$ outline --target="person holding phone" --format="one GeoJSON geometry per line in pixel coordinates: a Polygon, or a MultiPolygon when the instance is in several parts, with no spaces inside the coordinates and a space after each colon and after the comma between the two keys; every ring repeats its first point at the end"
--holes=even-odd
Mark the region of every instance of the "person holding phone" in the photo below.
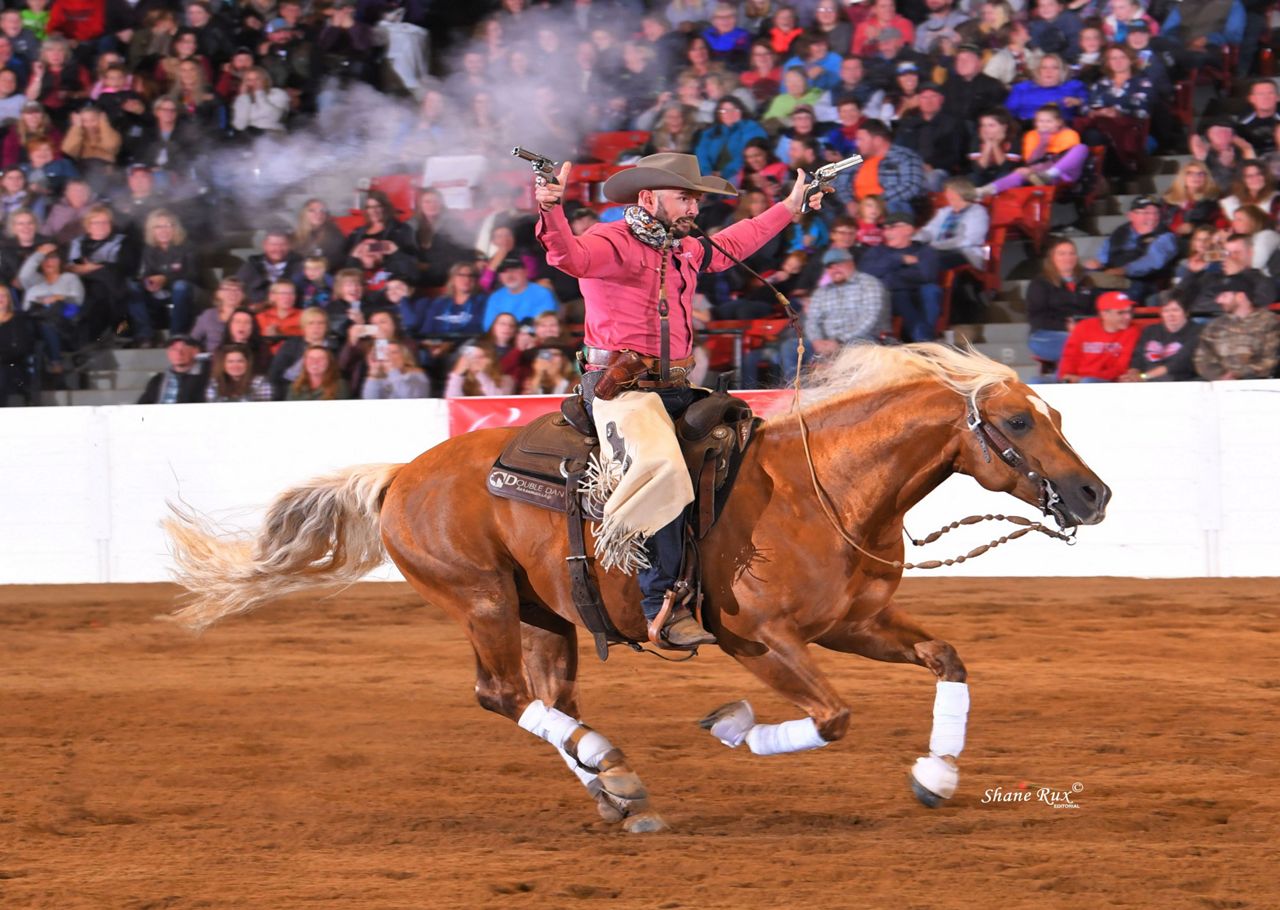
{"type": "Polygon", "coordinates": [[[428,397],[430,390],[428,376],[414,361],[411,350],[405,346],[386,339],[378,338],[369,353],[367,363],[367,373],[361,392],[361,398],[366,400],[420,398],[428,397]]]}
{"type": "Polygon", "coordinates": [[[408,226],[397,219],[395,209],[386,195],[376,190],[367,194],[362,210],[365,221],[351,232],[346,241],[346,251],[349,266],[360,265],[365,256],[388,258],[400,254],[411,255],[413,248],[412,232],[408,226]]]}
{"type": "Polygon", "coordinates": [[[514,381],[500,372],[492,352],[485,345],[469,344],[462,348],[448,377],[445,392],[445,398],[481,396],[496,396],[512,394],[514,381]]]}

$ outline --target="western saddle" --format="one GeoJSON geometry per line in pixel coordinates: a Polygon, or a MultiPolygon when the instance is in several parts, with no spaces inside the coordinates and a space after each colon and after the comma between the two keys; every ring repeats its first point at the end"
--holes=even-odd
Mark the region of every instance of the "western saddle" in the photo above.
{"type": "MultiPolygon", "coordinates": [[[[602,518],[579,489],[593,454],[598,451],[600,442],[580,394],[564,400],[560,412],[542,416],[521,430],[507,445],[491,469],[486,483],[490,494],[564,513],[567,517],[570,548],[568,560],[574,604],[595,641],[598,657],[606,661],[610,643],[624,643],[639,651],[641,644],[619,632],[605,609],[586,552],[583,522],[602,518]]],[[[702,597],[697,561],[697,542],[709,532],[726,503],[742,459],[760,423],[745,401],[722,392],[702,391],[701,395],[676,422],[676,434],[693,484],[695,499],[687,510],[685,555],[676,588],[682,602],[692,603],[698,616],[702,597]]]]}

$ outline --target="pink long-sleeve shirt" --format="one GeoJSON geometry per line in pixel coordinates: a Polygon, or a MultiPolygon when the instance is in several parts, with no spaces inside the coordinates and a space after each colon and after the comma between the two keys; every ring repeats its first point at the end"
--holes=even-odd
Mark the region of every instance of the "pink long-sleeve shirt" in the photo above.
{"type": "MultiPolygon", "coordinates": [[[[540,216],[535,233],[547,252],[547,263],[578,279],[586,310],[585,344],[609,350],[629,349],[656,358],[660,353],[660,326],[657,308],[660,253],[636,239],[623,220],[594,226],[581,236],[573,235],[561,205],[540,216]]],[[[666,279],[670,321],[670,349],[673,360],[692,355],[692,303],[705,250],[700,240],[688,236],[673,247],[674,259],[668,265],[666,279]]],[[[791,222],[791,212],[780,202],[758,216],[735,223],[715,235],[715,241],[739,259],[746,259],[791,222]]],[[[722,271],[735,264],[713,248],[705,270],[722,271]]]]}

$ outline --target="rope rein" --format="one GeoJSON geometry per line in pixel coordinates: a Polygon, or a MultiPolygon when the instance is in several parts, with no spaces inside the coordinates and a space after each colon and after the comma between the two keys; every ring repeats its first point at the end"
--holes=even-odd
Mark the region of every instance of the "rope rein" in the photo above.
{"type": "Polygon", "coordinates": [[[929,560],[919,563],[910,563],[899,560],[888,560],[866,550],[847,532],[835,513],[829,497],[819,480],[810,446],[809,428],[800,405],[802,375],[806,350],[800,317],[789,299],[750,267],[718,244],[712,237],[702,234],[710,245],[770,288],[785,312],[787,318],[797,337],[797,369],[792,385],[794,393],[791,408],[801,428],[801,439],[812,484],[819,503],[829,522],[849,546],[867,558],[899,570],[930,570],[957,565],[982,555],[1004,544],[1035,531],[1072,545],[1075,541],[1071,536],[1050,528],[1039,522],[1020,516],[993,515],[971,516],[951,523],[919,540],[904,532],[913,546],[920,547],[933,542],[959,527],[973,525],[986,521],[1007,521],[1021,527],[1017,530],[972,549],[967,553],[943,560],[929,560]]]}

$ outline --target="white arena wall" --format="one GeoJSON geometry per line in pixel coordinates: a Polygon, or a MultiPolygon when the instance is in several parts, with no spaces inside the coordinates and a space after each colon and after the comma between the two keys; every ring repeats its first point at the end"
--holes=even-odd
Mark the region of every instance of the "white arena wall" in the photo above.
{"type": "MultiPolygon", "coordinates": [[[[37,408],[0,410],[0,584],[163,581],[169,576],[166,543],[157,525],[169,501],[179,501],[213,516],[229,529],[253,528],[274,493],[313,475],[363,462],[406,461],[448,437],[447,403],[439,400],[410,401],[37,408]]],[[[1102,576],[1173,577],[1280,575],[1280,381],[1174,385],[1044,386],[1041,395],[1063,413],[1066,436],[1115,493],[1105,524],[1080,530],[1078,544],[1070,548],[1037,535],[1008,544],[971,563],[933,573],[964,576],[1102,576]]],[[[954,477],[908,515],[907,528],[918,537],[965,515],[1003,512],[1032,516],[1035,510],[1008,497],[987,492],[967,477],[954,477]]],[[[947,558],[1006,532],[989,523],[948,535],[927,549],[909,551],[908,559],[947,558]]],[[[374,577],[399,578],[389,565],[374,577]]]]}

